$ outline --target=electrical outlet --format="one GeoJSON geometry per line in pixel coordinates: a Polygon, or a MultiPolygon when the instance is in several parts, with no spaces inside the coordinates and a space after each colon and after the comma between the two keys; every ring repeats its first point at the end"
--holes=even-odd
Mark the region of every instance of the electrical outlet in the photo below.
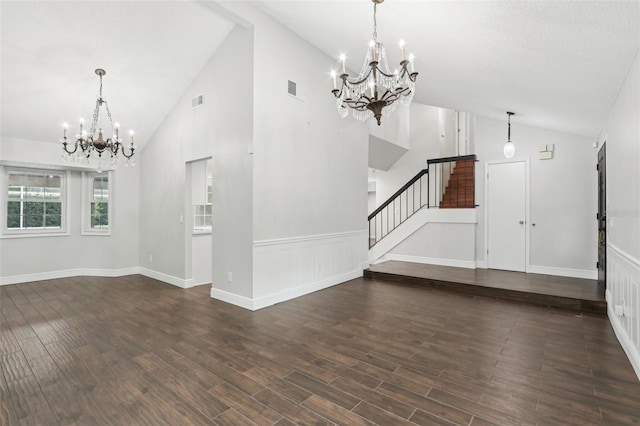
{"type": "Polygon", "coordinates": [[[230,271],[228,271],[227,278],[228,282],[232,282],[233,280],[232,272],[230,271]]]}
{"type": "Polygon", "coordinates": [[[153,258],[152,254],[149,254],[148,259],[151,264],[153,262],[153,258]]]}

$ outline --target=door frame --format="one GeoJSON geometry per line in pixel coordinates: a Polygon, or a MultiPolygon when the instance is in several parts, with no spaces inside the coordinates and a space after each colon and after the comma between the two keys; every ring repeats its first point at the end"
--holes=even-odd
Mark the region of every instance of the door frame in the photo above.
{"type": "Polygon", "coordinates": [[[484,177],[484,245],[485,269],[488,269],[489,260],[488,247],[488,218],[489,182],[488,175],[489,171],[489,166],[494,165],[522,162],[525,164],[525,251],[525,274],[530,271],[530,214],[530,162],[529,158],[514,158],[512,159],[491,160],[485,162],[484,177]]]}
{"type": "Polygon", "coordinates": [[[598,179],[597,180],[597,200],[598,204],[597,221],[597,228],[598,250],[597,255],[598,259],[597,266],[597,277],[598,285],[605,293],[607,289],[607,209],[608,205],[607,200],[607,193],[606,180],[607,176],[606,169],[606,137],[596,155],[598,179]],[[601,224],[602,225],[603,241],[600,243],[601,224]],[[600,178],[600,172],[603,176],[603,184],[601,187],[600,178]],[[600,250],[602,247],[602,264],[600,264],[600,250]],[[600,170],[600,161],[601,157],[603,164],[603,170],[600,170]],[[600,280],[601,276],[600,271],[602,271],[602,281],[600,280]]]}

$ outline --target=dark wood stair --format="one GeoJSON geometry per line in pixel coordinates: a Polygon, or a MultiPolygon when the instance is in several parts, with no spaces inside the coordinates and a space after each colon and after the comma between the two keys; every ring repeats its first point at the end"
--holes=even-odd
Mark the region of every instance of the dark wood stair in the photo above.
{"type": "Polygon", "coordinates": [[[474,194],[475,190],[474,179],[474,173],[475,160],[464,160],[462,161],[457,161],[452,172],[447,186],[442,197],[442,201],[438,204],[440,208],[475,208],[475,203],[474,194]]]}
{"type": "Polygon", "coordinates": [[[604,292],[597,286],[597,280],[593,280],[485,269],[472,269],[394,261],[388,261],[373,265],[364,271],[364,278],[397,283],[406,285],[431,287],[446,291],[474,296],[480,296],[536,305],[602,314],[606,314],[607,308],[604,292]]]}

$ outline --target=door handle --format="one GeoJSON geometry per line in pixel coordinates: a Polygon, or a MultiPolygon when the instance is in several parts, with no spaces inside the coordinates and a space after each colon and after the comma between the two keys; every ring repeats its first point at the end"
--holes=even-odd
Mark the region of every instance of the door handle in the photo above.
{"type": "Polygon", "coordinates": [[[520,219],[519,224],[523,225],[521,224],[524,224],[524,222],[525,221],[521,220],[520,219]]]}

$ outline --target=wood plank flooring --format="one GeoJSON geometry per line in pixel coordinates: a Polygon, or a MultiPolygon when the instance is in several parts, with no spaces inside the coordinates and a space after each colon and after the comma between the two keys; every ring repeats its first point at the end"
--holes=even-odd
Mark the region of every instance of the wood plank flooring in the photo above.
{"type": "Polygon", "coordinates": [[[593,312],[606,313],[606,302],[603,291],[598,285],[596,280],[486,269],[471,269],[397,261],[386,261],[371,266],[364,272],[366,277],[443,289],[463,294],[483,296],[547,306],[593,312]]]}
{"type": "Polygon", "coordinates": [[[289,425],[293,424],[398,425],[637,424],[640,419],[640,385],[605,316],[572,312],[379,281],[358,279],[253,313],[209,298],[207,286],[184,290],[136,275],[118,278],[77,277],[0,287],[0,423],[6,425],[289,425]]]}

